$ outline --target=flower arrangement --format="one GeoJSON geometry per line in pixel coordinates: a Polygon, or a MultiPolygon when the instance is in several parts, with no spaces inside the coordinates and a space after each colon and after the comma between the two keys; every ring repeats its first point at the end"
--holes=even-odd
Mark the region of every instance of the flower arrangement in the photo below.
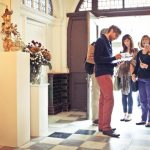
{"type": "Polygon", "coordinates": [[[51,59],[51,55],[50,51],[49,51],[42,46],[42,44],[33,40],[30,42],[32,43],[28,43],[27,47],[26,45],[23,51],[25,52],[29,52],[30,54],[30,81],[33,83],[39,83],[39,81],[34,81],[36,80],[35,78],[39,75],[40,71],[41,65],[45,65],[49,66],[49,69],[52,69],[51,62],[50,63],[51,59]]]}
{"type": "Polygon", "coordinates": [[[1,25],[2,29],[1,31],[3,43],[3,47],[5,51],[13,51],[22,50],[25,45],[20,36],[20,34],[17,30],[17,25],[12,23],[11,20],[11,16],[13,13],[13,11],[8,9],[8,8],[6,5],[5,13],[2,15],[3,21],[1,25]]]}

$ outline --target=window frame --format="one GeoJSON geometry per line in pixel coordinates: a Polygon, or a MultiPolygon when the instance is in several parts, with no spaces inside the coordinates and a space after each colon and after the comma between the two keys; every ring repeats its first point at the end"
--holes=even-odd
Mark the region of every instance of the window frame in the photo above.
{"type": "Polygon", "coordinates": [[[25,5],[25,6],[30,8],[34,10],[45,14],[50,15],[52,16],[53,14],[53,8],[52,1],[50,0],[45,0],[45,9],[43,12],[43,9],[41,7],[42,2],[41,1],[43,0],[38,0],[38,8],[34,8],[34,1],[36,0],[30,0],[31,2],[31,7],[26,4],[26,0],[22,0],[22,4],[25,5]],[[49,12],[49,8],[48,10],[49,5],[51,9],[50,10],[52,11],[49,12]]]}
{"type": "Polygon", "coordinates": [[[146,7],[147,6],[143,7],[145,6],[141,7],[131,7],[125,8],[125,0],[122,0],[122,8],[106,9],[98,9],[98,0],[92,0],[92,10],[79,11],[80,7],[84,1],[85,0],[80,0],[76,8],[75,12],[87,12],[85,11],[92,12],[96,17],[103,16],[111,17],[114,16],[123,16],[138,15],[150,15],[150,6],[146,7]]]}

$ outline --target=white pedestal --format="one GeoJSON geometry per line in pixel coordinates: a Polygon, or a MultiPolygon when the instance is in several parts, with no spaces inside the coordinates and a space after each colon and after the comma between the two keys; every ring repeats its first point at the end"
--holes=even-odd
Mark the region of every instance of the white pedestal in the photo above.
{"type": "Polygon", "coordinates": [[[17,147],[22,145],[30,141],[30,58],[29,54],[22,52],[0,52],[0,145],[15,147],[17,147]]]}
{"type": "Polygon", "coordinates": [[[48,134],[48,84],[35,84],[31,85],[31,136],[47,136],[48,134]]]}
{"type": "Polygon", "coordinates": [[[47,84],[48,82],[48,75],[49,67],[45,65],[42,65],[40,69],[41,69],[40,72],[41,70],[40,75],[40,83],[43,84],[47,84]]]}

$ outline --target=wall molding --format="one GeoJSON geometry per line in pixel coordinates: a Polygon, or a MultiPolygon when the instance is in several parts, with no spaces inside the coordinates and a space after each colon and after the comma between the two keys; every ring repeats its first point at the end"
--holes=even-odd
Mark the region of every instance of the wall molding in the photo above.
{"type": "Polygon", "coordinates": [[[26,16],[26,17],[42,23],[54,25],[60,25],[62,21],[61,19],[58,19],[54,17],[43,13],[35,10],[24,5],[21,5],[21,15],[26,16]]]}

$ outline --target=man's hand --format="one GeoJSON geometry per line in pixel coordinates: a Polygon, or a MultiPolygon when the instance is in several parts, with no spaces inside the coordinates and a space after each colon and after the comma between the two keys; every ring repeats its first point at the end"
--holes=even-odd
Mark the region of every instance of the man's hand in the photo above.
{"type": "Polygon", "coordinates": [[[116,54],[115,56],[116,60],[121,59],[122,55],[121,57],[121,54],[116,54]]]}
{"type": "Polygon", "coordinates": [[[148,65],[144,63],[140,62],[140,67],[143,69],[147,69],[148,67],[148,65]]]}

